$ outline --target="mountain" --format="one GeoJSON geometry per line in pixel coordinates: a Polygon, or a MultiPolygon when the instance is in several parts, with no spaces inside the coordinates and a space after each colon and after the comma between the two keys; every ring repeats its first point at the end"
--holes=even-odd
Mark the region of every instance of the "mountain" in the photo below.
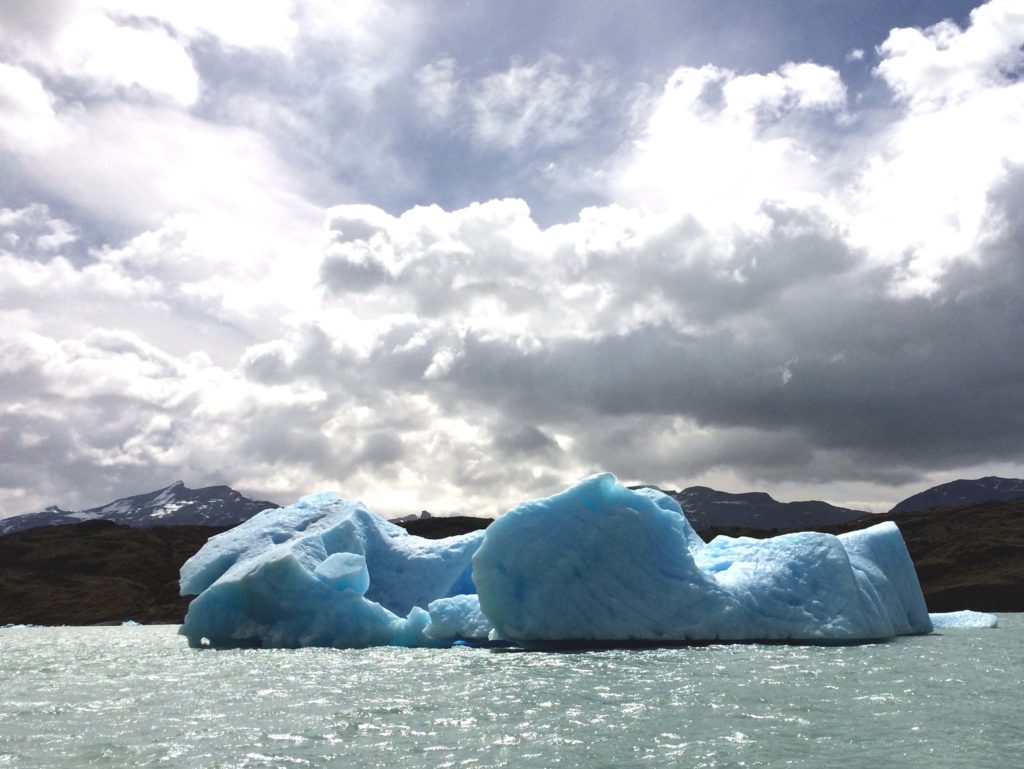
{"type": "Polygon", "coordinates": [[[428,511],[424,510],[417,514],[409,514],[404,516],[388,519],[392,523],[399,525],[402,525],[408,522],[422,520],[430,519],[434,516],[428,511]]]}
{"type": "Polygon", "coordinates": [[[818,527],[841,524],[870,514],[863,511],[838,507],[822,501],[779,502],[765,492],[732,493],[719,491],[708,487],[695,486],[679,491],[664,491],[679,502],[691,524],[697,531],[725,527],[740,527],[766,530],[777,529],[814,529],[818,527]]]}
{"type": "Polygon", "coordinates": [[[119,499],[104,505],[80,511],[67,511],[53,505],[42,511],[0,519],[0,535],[21,531],[42,526],[80,523],[92,520],[104,520],[136,528],[146,528],[156,526],[198,526],[233,527],[265,509],[279,507],[276,503],[248,498],[227,486],[212,486],[193,490],[178,481],[168,487],[151,492],[119,499]]]}
{"type": "Polygon", "coordinates": [[[994,501],[1011,501],[1024,498],[1024,479],[1009,479],[990,476],[972,480],[962,479],[936,486],[914,495],[902,501],[892,508],[891,513],[917,512],[937,507],[959,507],[994,501]]]}

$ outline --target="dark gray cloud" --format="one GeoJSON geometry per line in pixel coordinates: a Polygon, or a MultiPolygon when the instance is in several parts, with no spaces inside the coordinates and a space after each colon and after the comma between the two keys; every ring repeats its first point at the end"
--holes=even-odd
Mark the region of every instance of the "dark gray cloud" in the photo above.
{"type": "Polygon", "coordinates": [[[500,452],[507,455],[525,455],[533,457],[556,454],[560,449],[556,441],[544,431],[532,425],[526,425],[499,427],[495,430],[496,434],[493,443],[495,448],[500,452]]]}
{"type": "Polygon", "coordinates": [[[860,266],[863,256],[850,247],[834,221],[813,208],[797,209],[769,201],[760,212],[769,222],[765,231],[740,234],[727,252],[722,250],[699,224],[687,217],[646,241],[641,249],[591,253],[581,277],[583,281],[605,280],[614,287],[620,302],[609,306],[607,326],[614,326],[613,315],[624,311],[624,305],[650,302],[656,295],[673,304],[684,321],[711,324],[732,316],[760,313],[765,306],[794,290],[799,291],[860,266]]]}
{"type": "Polygon", "coordinates": [[[722,332],[692,336],[666,326],[640,328],[627,334],[591,339],[551,340],[540,350],[524,352],[505,342],[466,337],[461,356],[444,382],[452,405],[468,395],[482,402],[498,403],[524,421],[574,423],[594,414],[611,417],[632,414],[688,417],[700,425],[798,431],[809,445],[860,452],[879,466],[895,460],[922,468],[1019,456],[1019,433],[1024,424],[1024,361],[1013,350],[1024,349],[1024,303],[1017,288],[1024,277],[1012,237],[989,254],[985,265],[966,266],[951,273],[935,297],[899,300],[885,295],[882,279],[846,280],[812,292],[794,292],[761,315],[768,330],[750,335],[722,332]]]}
{"type": "Polygon", "coordinates": [[[355,463],[360,466],[367,464],[371,467],[377,467],[391,464],[401,461],[408,451],[400,436],[394,433],[386,432],[376,432],[367,436],[355,458],[355,463]]]}
{"type": "Polygon", "coordinates": [[[340,256],[327,257],[321,265],[320,274],[321,281],[331,290],[338,293],[355,292],[363,292],[377,288],[387,282],[389,278],[389,274],[385,266],[371,256],[363,261],[359,262],[340,256]]]}

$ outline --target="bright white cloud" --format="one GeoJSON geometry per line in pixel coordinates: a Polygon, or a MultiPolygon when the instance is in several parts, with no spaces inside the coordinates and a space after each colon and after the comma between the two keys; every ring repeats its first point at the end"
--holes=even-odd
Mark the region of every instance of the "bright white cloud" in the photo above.
{"type": "Polygon", "coordinates": [[[830,68],[808,62],[784,64],[779,70],[765,75],[757,74],[739,75],[723,72],[717,73],[722,92],[722,111],[733,121],[769,122],[780,117],[784,114],[798,110],[820,110],[834,112],[844,109],[846,99],[846,90],[838,72],[830,68]]]}
{"type": "Polygon", "coordinates": [[[137,24],[116,15],[116,9],[103,4],[83,2],[59,4],[49,10],[53,15],[43,23],[26,16],[15,7],[0,13],[0,27],[21,28],[22,35],[11,36],[10,50],[17,61],[35,68],[54,80],[72,81],[78,84],[87,98],[118,96],[128,98],[140,96],[184,106],[192,105],[199,96],[199,77],[183,44],[165,29],[153,24],[137,24]]]}
{"type": "Polygon", "coordinates": [[[1024,145],[1013,137],[1024,135],[1024,83],[1018,78],[1024,43],[1024,2],[995,0],[971,13],[971,25],[963,30],[947,21],[925,30],[897,29],[878,49],[883,58],[876,71],[899,100],[902,112],[865,145],[871,148],[864,160],[866,169],[856,188],[857,199],[851,224],[856,238],[877,262],[905,261],[905,269],[893,288],[903,294],[934,292],[942,275],[956,260],[973,259],[979,244],[1003,225],[990,197],[1013,166],[1024,163],[1024,145]]]}
{"type": "Polygon", "coordinates": [[[301,197],[297,181],[263,137],[245,128],[214,125],[174,110],[114,103],[84,112],[70,107],[50,116],[41,109],[23,119],[23,130],[16,121],[7,139],[14,155],[36,185],[103,220],[138,226],[157,226],[171,216],[189,212],[237,233],[252,232],[258,241],[271,233],[286,240],[295,222],[314,227],[320,216],[301,197]],[[31,130],[41,122],[44,130],[31,130]]]}
{"type": "Polygon", "coordinates": [[[187,107],[195,103],[199,95],[199,77],[187,52],[182,45],[163,29],[138,28],[118,23],[107,15],[97,13],[85,15],[67,27],[57,39],[52,50],[34,61],[56,75],[85,81],[88,90],[102,97],[119,92],[131,97],[134,88],[146,94],[187,107]]]}
{"type": "Polygon", "coordinates": [[[913,109],[930,109],[948,102],[970,97],[978,91],[1004,86],[1020,74],[1024,59],[1021,42],[1024,37],[1024,3],[1019,0],[993,0],[971,12],[969,27],[963,30],[951,20],[942,21],[926,29],[906,28],[893,30],[877,50],[883,58],[876,71],[893,90],[895,94],[913,109]]]}
{"type": "Polygon", "coordinates": [[[52,97],[40,81],[25,69],[0,62],[0,132],[0,141],[6,148],[25,149],[32,151],[40,151],[50,144],[59,129],[52,97]]]}
{"type": "Polygon", "coordinates": [[[220,0],[216,2],[201,0],[177,0],[171,4],[156,0],[107,0],[107,7],[115,14],[127,17],[155,19],[170,26],[179,34],[191,39],[207,35],[228,46],[244,49],[267,49],[290,52],[299,30],[295,17],[296,3],[291,0],[262,0],[258,4],[241,0],[220,0]]]}
{"type": "Polygon", "coordinates": [[[616,199],[654,211],[674,211],[693,215],[715,227],[730,226],[737,216],[749,220],[765,200],[793,201],[819,198],[829,190],[828,178],[821,173],[822,157],[803,121],[822,112],[837,119],[845,107],[845,89],[836,71],[814,64],[788,64],[774,73],[741,75],[710,65],[677,69],[654,102],[642,134],[613,176],[612,188],[616,199]]]}

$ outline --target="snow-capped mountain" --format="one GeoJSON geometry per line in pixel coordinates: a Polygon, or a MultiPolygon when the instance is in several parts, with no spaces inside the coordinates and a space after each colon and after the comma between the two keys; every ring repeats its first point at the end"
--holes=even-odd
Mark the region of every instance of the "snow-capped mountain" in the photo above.
{"type": "Polygon", "coordinates": [[[897,513],[915,512],[937,507],[960,507],[990,501],[1012,501],[1024,497],[1024,479],[1010,479],[990,476],[972,480],[962,479],[930,488],[906,499],[894,506],[890,512],[897,513]]]}
{"type": "Polygon", "coordinates": [[[198,489],[189,489],[180,480],[167,487],[151,492],[119,499],[104,505],[80,511],[67,511],[53,505],[40,512],[19,515],[0,520],[0,535],[42,526],[78,523],[89,520],[102,519],[125,525],[141,528],[156,526],[197,525],[228,527],[235,526],[265,509],[279,507],[276,503],[251,499],[227,486],[214,486],[198,489]]]}
{"type": "Polygon", "coordinates": [[[736,526],[769,530],[776,528],[804,528],[809,529],[848,522],[870,514],[865,511],[843,508],[821,501],[779,502],[765,492],[729,493],[702,486],[693,486],[680,491],[664,492],[677,499],[689,521],[698,530],[714,527],[736,526]]]}

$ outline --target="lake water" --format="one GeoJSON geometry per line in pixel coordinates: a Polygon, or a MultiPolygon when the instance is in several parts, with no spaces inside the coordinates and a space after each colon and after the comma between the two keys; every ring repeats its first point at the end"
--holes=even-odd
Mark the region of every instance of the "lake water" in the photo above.
{"type": "Polygon", "coordinates": [[[1024,765],[1024,615],[1000,615],[1000,629],[950,631],[885,643],[843,647],[740,645],[562,653],[454,649],[284,650],[190,650],[172,626],[0,629],[0,767],[47,769],[53,767],[393,767],[402,769],[450,767],[872,767],[1011,767],[1024,765]]]}

